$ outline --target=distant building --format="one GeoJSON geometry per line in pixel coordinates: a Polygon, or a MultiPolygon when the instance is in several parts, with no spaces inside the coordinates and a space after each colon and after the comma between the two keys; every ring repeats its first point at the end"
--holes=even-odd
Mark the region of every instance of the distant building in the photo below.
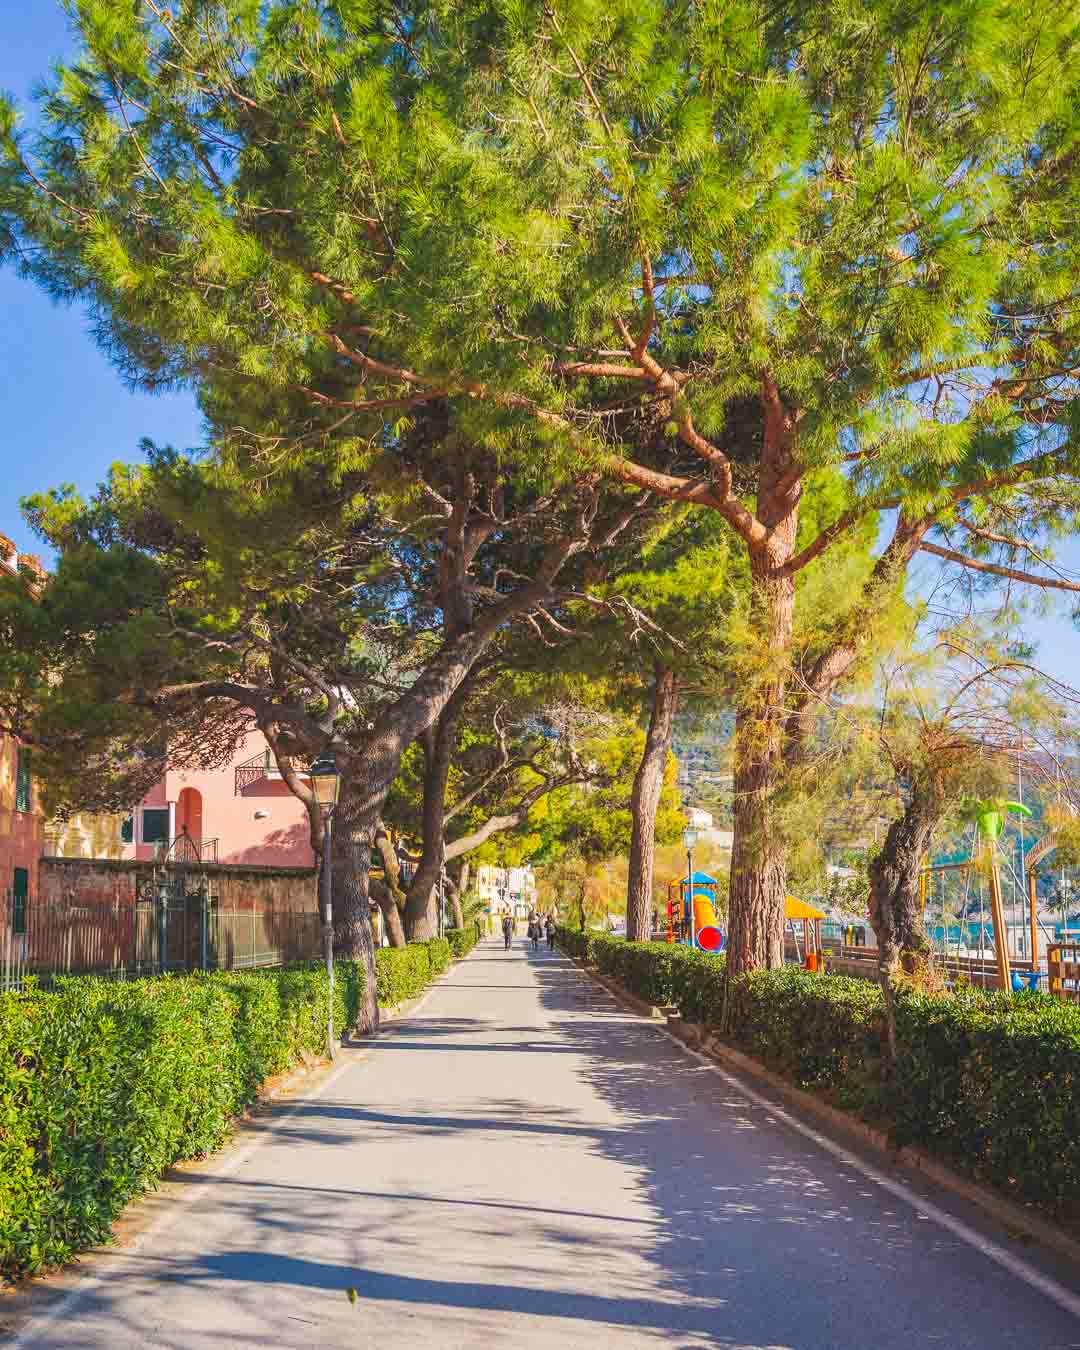
{"type": "Polygon", "coordinates": [[[511,868],[503,868],[488,864],[478,864],[476,871],[476,894],[494,914],[510,913],[519,918],[526,917],[531,909],[535,908],[537,896],[535,877],[530,865],[511,868]]]}

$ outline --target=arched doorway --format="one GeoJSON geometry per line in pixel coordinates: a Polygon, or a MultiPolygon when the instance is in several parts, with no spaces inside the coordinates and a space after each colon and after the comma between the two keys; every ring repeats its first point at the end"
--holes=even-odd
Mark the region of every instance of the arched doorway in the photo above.
{"type": "Polygon", "coordinates": [[[177,836],[185,834],[195,842],[197,849],[203,837],[203,808],[201,792],[188,786],[180,792],[177,804],[176,819],[177,836]]]}

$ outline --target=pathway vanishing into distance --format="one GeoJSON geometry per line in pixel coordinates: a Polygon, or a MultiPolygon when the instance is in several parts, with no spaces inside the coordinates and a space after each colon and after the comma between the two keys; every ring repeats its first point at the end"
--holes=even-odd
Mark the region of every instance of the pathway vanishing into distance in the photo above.
{"type": "MultiPolygon", "coordinates": [[[[85,1348],[338,1347],[401,1350],[424,1347],[695,1347],[998,1350],[1080,1347],[1080,1319],[980,1248],[979,1231],[957,1233],[924,1212],[915,1193],[899,1195],[777,1117],[771,1106],[677,1047],[659,1027],[627,1014],[565,958],[519,943],[506,955],[500,942],[485,942],[433,990],[413,1016],[352,1049],[320,1086],[269,1112],[250,1139],[206,1163],[134,1251],[92,1259],[86,1276],[24,1331],[17,1346],[85,1348]]],[[[1000,1231],[987,1231],[989,1239],[1027,1264],[1039,1260],[1000,1231]]]]}

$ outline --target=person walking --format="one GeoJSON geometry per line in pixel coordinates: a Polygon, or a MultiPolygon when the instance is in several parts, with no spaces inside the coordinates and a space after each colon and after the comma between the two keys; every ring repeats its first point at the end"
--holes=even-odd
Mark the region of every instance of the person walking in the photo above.
{"type": "Polygon", "coordinates": [[[553,950],[556,930],[556,925],[555,920],[552,914],[548,914],[546,921],[546,932],[549,950],[553,950]]]}
{"type": "Polygon", "coordinates": [[[504,950],[510,951],[514,928],[512,916],[508,913],[504,915],[502,923],[502,928],[504,939],[504,950]]]}

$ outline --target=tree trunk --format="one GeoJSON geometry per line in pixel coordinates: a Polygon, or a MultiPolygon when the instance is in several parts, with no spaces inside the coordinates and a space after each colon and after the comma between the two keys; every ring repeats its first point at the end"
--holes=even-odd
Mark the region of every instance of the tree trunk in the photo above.
{"type": "Polygon", "coordinates": [[[331,875],[335,956],[357,960],[364,969],[365,988],[355,1028],[357,1034],[366,1034],[377,1030],[379,1022],[374,954],[374,941],[370,917],[369,886],[370,858],[373,830],[348,809],[356,803],[340,804],[334,820],[332,866],[331,875]]]}
{"type": "Polygon", "coordinates": [[[447,875],[447,890],[450,902],[452,926],[459,929],[464,927],[464,918],[459,885],[452,877],[447,875]]]}
{"type": "Polygon", "coordinates": [[[400,871],[396,852],[392,840],[380,821],[376,830],[375,843],[382,859],[386,884],[380,887],[373,887],[372,894],[379,904],[383,917],[389,945],[398,948],[404,947],[406,943],[401,914],[405,899],[399,883],[400,871]]]}
{"type": "Polygon", "coordinates": [[[784,733],[795,602],[795,580],[785,569],[794,554],[802,484],[796,434],[798,416],[786,403],[770,374],[762,378],[763,439],[757,487],[757,516],[765,531],[760,539],[747,544],[751,578],[750,625],[754,647],[746,655],[758,667],[747,671],[736,714],[734,792],[734,836],[730,877],[727,967],[732,975],[759,968],[779,967],[783,962],[783,933],[787,870],[774,816],[774,798],[783,777],[784,733]]]}
{"type": "Polygon", "coordinates": [[[404,915],[406,939],[411,942],[428,941],[437,934],[437,922],[434,901],[435,889],[443,865],[445,842],[444,832],[445,798],[450,762],[448,739],[442,735],[442,717],[439,723],[421,738],[425,760],[422,819],[422,852],[407,893],[404,915]]]}
{"type": "Polygon", "coordinates": [[[678,696],[674,669],[657,663],[650,721],[643,754],[634,779],[630,808],[632,825],[629,860],[627,908],[627,941],[648,941],[651,935],[651,916],[653,905],[653,875],[656,814],[662,790],[664,773],[671,747],[678,696]]]}
{"type": "Polygon", "coordinates": [[[426,941],[436,936],[438,919],[434,893],[446,858],[445,824],[447,788],[459,716],[474,682],[466,676],[442,711],[437,721],[418,738],[423,750],[425,762],[422,817],[422,848],[421,857],[407,894],[404,916],[406,938],[409,942],[426,941]]]}
{"type": "Polygon", "coordinates": [[[379,906],[389,946],[402,949],[406,944],[400,911],[388,884],[371,879],[370,894],[379,906]]]}
{"type": "Polygon", "coordinates": [[[783,777],[785,664],[790,651],[794,603],[794,582],[789,578],[770,576],[760,564],[753,566],[753,609],[762,647],[758,658],[767,666],[765,673],[752,683],[736,713],[733,841],[729,898],[728,970],[733,974],[782,965],[786,880],[785,858],[774,820],[774,797],[783,777]]]}
{"type": "Polygon", "coordinates": [[[897,1048],[895,1009],[895,991],[901,975],[925,987],[932,983],[931,947],[925,926],[919,882],[920,869],[934,828],[944,812],[940,797],[931,786],[916,782],[904,814],[891,823],[882,848],[870,865],[870,889],[869,918],[877,938],[879,954],[878,967],[885,1005],[888,1071],[895,1064],[897,1048]]]}

